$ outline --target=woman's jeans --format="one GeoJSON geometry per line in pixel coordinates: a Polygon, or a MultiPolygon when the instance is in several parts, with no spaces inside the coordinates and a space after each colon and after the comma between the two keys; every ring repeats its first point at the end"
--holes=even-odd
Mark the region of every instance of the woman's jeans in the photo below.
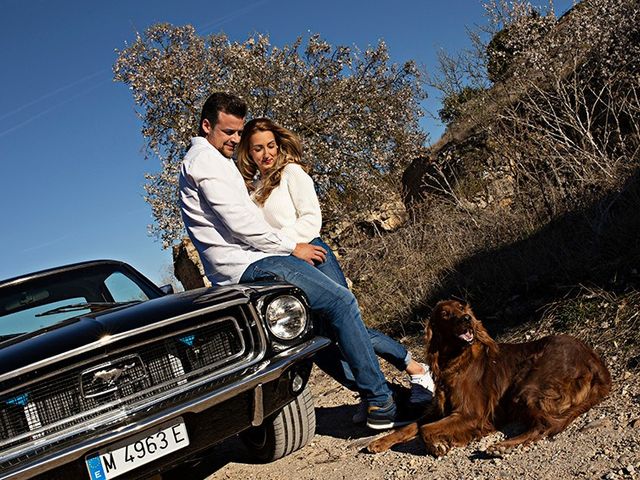
{"type": "Polygon", "coordinates": [[[385,405],[391,397],[391,392],[381,371],[370,340],[369,335],[362,320],[356,299],[347,288],[335,282],[317,268],[300,259],[290,256],[270,256],[248,265],[239,282],[249,282],[264,279],[277,279],[286,281],[298,287],[307,295],[311,309],[321,317],[321,325],[337,343],[343,358],[349,366],[355,387],[365,398],[370,405],[379,406],[385,405]]]}
{"type": "MultiPolygon", "coordinates": [[[[390,363],[400,371],[404,371],[408,365],[411,358],[410,353],[399,343],[375,329],[366,328],[375,353],[390,363]]],[[[347,362],[339,358],[331,348],[327,348],[316,354],[316,362],[321,369],[348,388],[355,389],[355,380],[347,362]]],[[[309,243],[324,248],[327,252],[325,262],[316,265],[317,269],[343,287],[347,288],[347,283],[338,261],[330,247],[318,237],[309,243]]]]}

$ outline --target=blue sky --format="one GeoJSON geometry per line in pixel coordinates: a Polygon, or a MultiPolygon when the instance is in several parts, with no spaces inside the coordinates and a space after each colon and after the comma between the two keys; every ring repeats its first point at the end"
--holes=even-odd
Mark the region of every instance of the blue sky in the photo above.
{"type": "MultiPolygon", "coordinates": [[[[0,64],[2,68],[0,95],[0,209],[3,226],[0,232],[0,279],[66,263],[102,258],[125,260],[159,284],[165,280],[171,264],[171,253],[146,232],[152,220],[149,206],[143,199],[144,173],[157,171],[159,163],[144,159],[142,137],[131,94],[125,85],[113,82],[111,69],[118,50],[153,23],[193,24],[200,34],[223,32],[232,40],[242,41],[255,32],[269,34],[273,45],[289,44],[302,34],[318,33],[331,44],[355,45],[363,49],[384,38],[394,63],[413,59],[431,71],[435,66],[437,49],[454,52],[469,44],[465,28],[485,22],[483,9],[479,0],[454,0],[447,2],[418,0],[393,2],[372,0],[306,2],[298,0],[260,0],[243,2],[140,0],[116,0],[99,2],[91,0],[0,0],[0,64]]],[[[434,140],[442,131],[442,126],[427,117],[422,124],[434,140]]],[[[555,1],[556,12],[563,12],[572,4],[571,0],[555,1]]],[[[424,106],[436,112],[438,96],[434,92],[424,106]]]]}

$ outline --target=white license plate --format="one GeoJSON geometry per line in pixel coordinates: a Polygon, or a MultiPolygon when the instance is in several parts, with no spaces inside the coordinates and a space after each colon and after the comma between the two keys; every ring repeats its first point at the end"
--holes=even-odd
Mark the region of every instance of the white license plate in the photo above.
{"type": "Polygon", "coordinates": [[[148,431],[133,439],[128,439],[108,449],[86,457],[85,461],[92,480],[109,480],[166,455],[188,446],[189,440],[185,424],[180,417],[173,421],[148,431]]]}

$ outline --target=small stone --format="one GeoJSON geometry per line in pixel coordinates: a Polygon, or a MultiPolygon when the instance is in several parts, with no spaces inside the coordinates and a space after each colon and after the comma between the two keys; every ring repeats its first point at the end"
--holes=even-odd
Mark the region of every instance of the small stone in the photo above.
{"type": "Polygon", "coordinates": [[[608,418],[601,418],[588,423],[583,427],[582,427],[581,431],[585,431],[603,427],[610,427],[612,423],[610,419],[608,418]]]}

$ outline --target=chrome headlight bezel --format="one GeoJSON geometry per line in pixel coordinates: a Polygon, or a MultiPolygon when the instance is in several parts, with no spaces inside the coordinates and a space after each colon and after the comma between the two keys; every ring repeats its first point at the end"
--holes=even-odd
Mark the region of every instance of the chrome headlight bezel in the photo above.
{"type": "Polygon", "coordinates": [[[310,319],[307,309],[303,301],[294,295],[288,294],[284,294],[273,297],[265,302],[262,310],[265,323],[270,333],[277,339],[285,342],[297,339],[307,331],[310,319]]]}

